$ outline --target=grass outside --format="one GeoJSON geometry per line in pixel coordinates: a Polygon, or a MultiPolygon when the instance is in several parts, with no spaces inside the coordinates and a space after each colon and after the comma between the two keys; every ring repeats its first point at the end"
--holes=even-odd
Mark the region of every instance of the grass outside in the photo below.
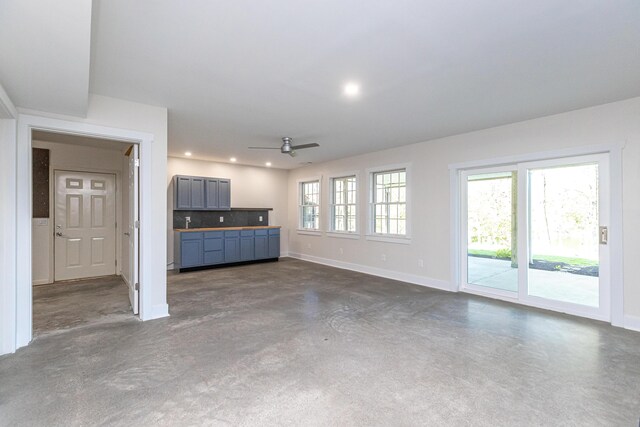
{"type": "MultiPolygon", "coordinates": [[[[568,265],[585,267],[590,266],[598,266],[598,261],[583,258],[567,257],[548,255],[539,255],[533,254],[533,260],[545,261],[555,263],[564,263],[568,265]]],[[[496,250],[473,249],[469,249],[467,254],[472,255],[502,259],[510,259],[510,256],[498,256],[496,250]]],[[[503,250],[502,253],[507,252],[503,250]]]]}

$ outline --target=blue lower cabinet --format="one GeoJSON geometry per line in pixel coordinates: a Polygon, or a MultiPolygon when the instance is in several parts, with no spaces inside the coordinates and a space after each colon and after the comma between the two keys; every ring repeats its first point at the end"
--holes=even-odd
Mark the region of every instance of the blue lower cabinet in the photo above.
{"type": "Polygon", "coordinates": [[[202,233],[183,233],[180,244],[180,262],[181,268],[201,266],[204,262],[203,257],[203,242],[202,233]]]}
{"type": "Polygon", "coordinates": [[[224,252],[221,250],[217,251],[214,251],[204,252],[204,264],[207,265],[215,264],[219,264],[224,262],[224,252]]]}
{"type": "Polygon", "coordinates": [[[239,231],[224,231],[224,259],[225,263],[234,262],[240,261],[240,235],[239,231]]]}
{"type": "Polygon", "coordinates": [[[249,230],[235,230],[199,232],[195,231],[177,232],[175,243],[175,256],[180,269],[230,263],[277,258],[280,256],[280,229],[267,229],[260,228],[249,230]]]}
{"type": "Polygon", "coordinates": [[[278,258],[280,255],[280,229],[268,229],[268,258],[278,258]]]}
{"type": "Polygon", "coordinates": [[[254,255],[255,259],[259,260],[261,259],[265,259],[269,257],[268,246],[268,229],[255,229],[254,244],[254,255]]]}
{"type": "Polygon", "coordinates": [[[254,230],[242,230],[240,236],[240,261],[250,261],[255,259],[254,240],[254,230]]]}
{"type": "Polygon", "coordinates": [[[207,265],[224,263],[224,233],[220,231],[221,232],[204,232],[204,264],[207,265]]]}

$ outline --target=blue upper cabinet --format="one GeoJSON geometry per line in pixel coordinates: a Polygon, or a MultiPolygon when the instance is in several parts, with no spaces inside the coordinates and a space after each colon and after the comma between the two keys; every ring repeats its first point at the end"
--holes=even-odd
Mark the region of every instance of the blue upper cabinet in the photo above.
{"type": "Polygon", "coordinates": [[[219,196],[218,208],[222,210],[229,210],[231,207],[231,202],[230,179],[218,179],[218,198],[219,196]]]}
{"type": "Polygon", "coordinates": [[[205,208],[205,178],[191,177],[191,209],[196,210],[205,208]]]}
{"type": "Polygon", "coordinates": [[[230,179],[196,177],[192,176],[174,176],[174,210],[230,210],[230,179]]]}
{"type": "Polygon", "coordinates": [[[218,209],[219,190],[218,179],[210,178],[206,178],[206,209],[218,209]]]}
{"type": "Polygon", "coordinates": [[[176,176],[174,179],[175,207],[175,209],[191,209],[191,177],[176,176]]]}

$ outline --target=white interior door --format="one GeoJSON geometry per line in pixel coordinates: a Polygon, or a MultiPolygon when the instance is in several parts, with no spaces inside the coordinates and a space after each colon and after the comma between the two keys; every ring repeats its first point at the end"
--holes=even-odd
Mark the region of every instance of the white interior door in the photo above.
{"type": "Polygon", "coordinates": [[[129,269],[128,274],[129,295],[130,301],[134,314],[139,314],[139,213],[139,197],[138,193],[139,183],[139,149],[138,145],[134,144],[129,157],[129,178],[128,185],[129,207],[128,236],[129,242],[128,249],[128,265],[129,269]]]}
{"type": "Polygon", "coordinates": [[[56,281],[111,275],[116,274],[116,219],[115,174],[106,174],[64,171],[55,171],[55,211],[54,276],[56,281]]]}

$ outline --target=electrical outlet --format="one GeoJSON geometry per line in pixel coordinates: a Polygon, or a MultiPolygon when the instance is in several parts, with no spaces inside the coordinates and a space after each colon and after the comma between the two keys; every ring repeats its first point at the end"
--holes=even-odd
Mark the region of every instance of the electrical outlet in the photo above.
{"type": "Polygon", "coordinates": [[[191,218],[190,216],[186,216],[185,219],[187,222],[191,222],[191,218]]]}
{"type": "Polygon", "coordinates": [[[423,268],[424,267],[424,263],[423,259],[418,259],[418,266],[419,268],[423,268]]]}
{"type": "Polygon", "coordinates": [[[219,222],[222,223],[224,222],[224,217],[222,216],[219,217],[219,222]]]}
{"type": "Polygon", "coordinates": [[[259,222],[262,222],[263,220],[263,216],[259,216],[259,222]]]}
{"type": "Polygon", "coordinates": [[[343,256],[344,252],[343,248],[339,248],[339,252],[341,256],[342,254],[343,256]]]}
{"type": "Polygon", "coordinates": [[[381,260],[384,261],[386,261],[386,254],[382,254],[381,256],[381,260]]]}

